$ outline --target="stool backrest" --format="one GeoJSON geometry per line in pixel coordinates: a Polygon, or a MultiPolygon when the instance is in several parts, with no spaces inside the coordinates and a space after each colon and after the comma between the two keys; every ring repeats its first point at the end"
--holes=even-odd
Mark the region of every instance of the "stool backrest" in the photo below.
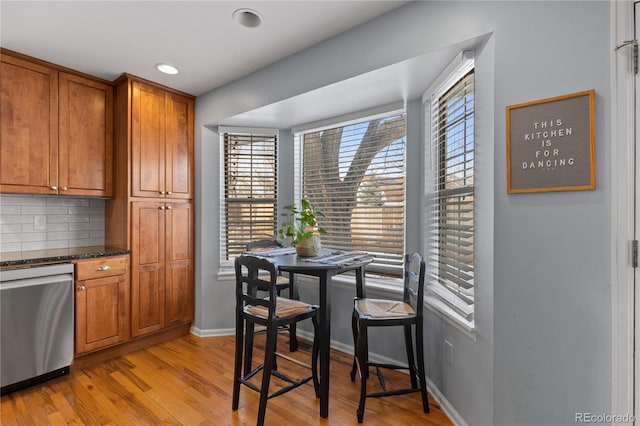
{"type": "Polygon", "coordinates": [[[266,259],[256,257],[248,255],[244,255],[235,258],[236,288],[236,298],[237,308],[241,309],[245,306],[249,305],[256,306],[263,306],[269,310],[269,318],[275,318],[276,314],[275,310],[277,294],[277,288],[276,284],[277,276],[277,269],[276,265],[266,259]],[[257,297],[257,290],[268,292],[268,298],[257,297]]]}
{"type": "Polygon", "coordinates": [[[277,248],[282,246],[277,240],[273,239],[262,239],[260,240],[251,241],[246,244],[246,251],[252,251],[260,249],[271,248],[277,248]]]}
{"type": "Polygon", "coordinates": [[[412,306],[419,318],[422,314],[424,295],[425,267],[425,263],[422,257],[419,253],[410,253],[405,256],[404,269],[404,302],[412,306]]]}

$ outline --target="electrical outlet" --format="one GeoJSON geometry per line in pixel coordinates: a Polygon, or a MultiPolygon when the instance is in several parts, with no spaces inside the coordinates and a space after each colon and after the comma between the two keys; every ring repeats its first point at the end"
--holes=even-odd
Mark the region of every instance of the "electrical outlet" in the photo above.
{"type": "Polygon", "coordinates": [[[444,357],[446,362],[451,366],[453,366],[454,362],[454,352],[453,345],[450,341],[444,340],[444,357]]]}
{"type": "Polygon", "coordinates": [[[37,215],[35,216],[34,217],[34,230],[45,230],[46,228],[46,216],[42,215],[37,215]]]}

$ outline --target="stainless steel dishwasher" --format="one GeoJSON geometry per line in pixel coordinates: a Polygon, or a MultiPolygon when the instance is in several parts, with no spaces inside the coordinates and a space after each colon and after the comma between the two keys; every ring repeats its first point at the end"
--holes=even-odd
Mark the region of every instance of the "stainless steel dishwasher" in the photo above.
{"type": "Polygon", "coordinates": [[[1,394],[9,393],[69,373],[69,367],[73,360],[74,316],[73,264],[68,263],[45,266],[10,270],[0,272],[0,372],[1,394]]]}

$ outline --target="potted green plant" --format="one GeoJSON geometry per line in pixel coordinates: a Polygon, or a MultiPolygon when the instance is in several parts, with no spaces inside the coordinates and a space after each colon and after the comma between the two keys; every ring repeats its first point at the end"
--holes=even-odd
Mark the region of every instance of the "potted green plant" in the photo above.
{"type": "Polygon", "coordinates": [[[314,256],[318,254],[321,248],[320,235],[326,233],[324,229],[318,226],[316,216],[325,216],[322,212],[315,209],[308,200],[302,199],[299,207],[294,205],[288,205],[283,208],[288,211],[282,215],[288,218],[281,226],[278,232],[278,241],[289,245],[296,248],[297,254],[301,256],[314,256]]]}

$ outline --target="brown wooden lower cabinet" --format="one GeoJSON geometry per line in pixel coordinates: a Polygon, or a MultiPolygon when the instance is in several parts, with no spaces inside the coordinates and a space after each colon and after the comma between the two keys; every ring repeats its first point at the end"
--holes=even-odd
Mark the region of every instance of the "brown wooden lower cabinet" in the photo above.
{"type": "Polygon", "coordinates": [[[131,330],[132,336],[144,335],[172,326],[191,322],[193,318],[194,295],[193,270],[193,225],[192,202],[177,202],[173,203],[150,201],[132,201],[131,240],[132,253],[131,330]]]}
{"type": "Polygon", "coordinates": [[[93,351],[124,342],[128,338],[129,298],[128,256],[119,256],[87,260],[78,260],[75,264],[75,353],[81,354],[93,351]]]}

